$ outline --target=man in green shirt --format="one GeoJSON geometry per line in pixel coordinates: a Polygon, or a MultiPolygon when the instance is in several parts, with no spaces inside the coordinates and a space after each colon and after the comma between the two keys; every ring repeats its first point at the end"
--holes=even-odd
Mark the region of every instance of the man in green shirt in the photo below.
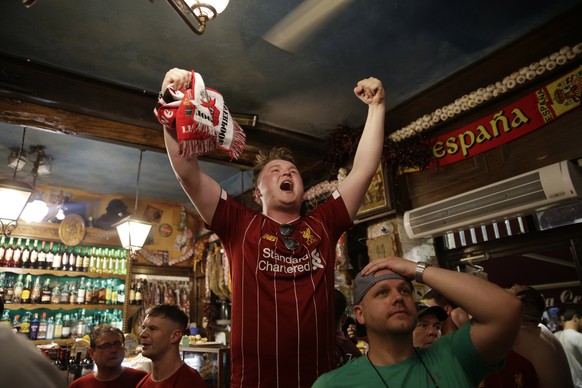
{"type": "Polygon", "coordinates": [[[512,346],[521,322],[522,304],[514,295],[488,281],[467,274],[429,266],[400,258],[393,257],[375,260],[366,266],[355,279],[355,302],[354,313],[359,323],[366,326],[370,349],[366,356],[353,360],[344,366],[319,377],[314,387],[436,387],[476,387],[485,376],[501,366],[502,359],[512,346]],[[441,293],[474,317],[457,331],[443,337],[426,349],[414,348],[412,337],[417,320],[411,279],[424,283],[441,293]]]}

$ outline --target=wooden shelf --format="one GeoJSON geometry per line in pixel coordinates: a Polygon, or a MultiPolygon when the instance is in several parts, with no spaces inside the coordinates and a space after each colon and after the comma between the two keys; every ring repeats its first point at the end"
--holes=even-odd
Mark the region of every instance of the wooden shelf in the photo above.
{"type": "Polygon", "coordinates": [[[75,343],[75,339],[70,338],[68,339],[62,339],[42,340],[30,340],[33,344],[38,345],[45,345],[53,343],[55,343],[59,345],[71,345],[75,343]]]}
{"type": "MultiPolygon", "coordinates": [[[[60,224],[48,223],[30,223],[19,221],[17,228],[10,235],[15,236],[40,240],[61,241],[59,234],[59,230],[60,224]]],[[[116,230],[105,230],[97,228],[86,228],[86,233],[79,245],[93,245],[115,247],[122,247],[116,230]]]]}
{"type": "Polygon", "coordinates": [[[14,304],[10,303],[4,305],[5,309],[12,310],[16,310],[20,309],[29,310],[43,309],[50,310],[72,310],[76,309],[97,310],[101,310],[114,309],[119,310],[123,309],[123,305],[119,304],[114,305],[100,304],[14,304]]]}
{"type": "Polygon", "coordinates": [[[23,268],[11,267],[0,267],[0,272],[9,272],[17,274],[44,275],[51,275],[59,277],[75,277],[98,278],[106,279],[115,278],[124,280],[127,275],[110,274],[90,272],[65,271],[59,270],[58,271],[46,269],[23,268]]]}

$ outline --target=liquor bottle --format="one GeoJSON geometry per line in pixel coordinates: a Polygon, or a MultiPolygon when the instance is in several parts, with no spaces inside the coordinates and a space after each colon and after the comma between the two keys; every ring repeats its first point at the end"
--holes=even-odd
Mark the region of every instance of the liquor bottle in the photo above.
{"type": "Polygon", "coordinates": [[[69,316],[68,314],[64,316],[63,321],[61,332],[61,337],[62,339],[66,339],[70,338],[71,334],[71,329],[70,314],[69,316]]]}
{"type": "Polygon", "coordinates": [[[99,299],[100,289],[99,282],[96,278],[93,283],[93,288],[91,294],[91,299],[90,303],[93,304],[99,304],[99,299]]]}
{"type": "Polygon", "coordinates": [[[49,317],[47,323],[46,336],[46,340],[52,340],[54,339],[55,329],[55,322],[53,317],[49,317]]]}
{"type": "Polygon", "coordinates": [[[76,303],[79,304],[83,304],[85,301],[85,296],[86,290],[84,281],[84,277],[83,276],[79,282],[79,285],[77,289],[77,296],[76,303]]]}
{"type": "Polygon", "coordinates": [[[95,259],[95,271],[93,272],[101,273],[102,271],[102,248],[98,248],[97,251],[95,259]]]}
{"type": "Polygon", "coordinates": [[[130,285],[129,296],[129,304],[134,305],[136,304],[135,293],[136,288],[135,285],[135,281],[132,281],[130,285]]]}
{"type": "Polygon", "coordinates": [[[47,321],[46,312],[42,312],[41,317],[39,320],[39,323],[37,337],[36,339],[40,340],[44,340],[46,339],[48,322],[47,321]]]}
{"type": "Polygon", "coordinates": [[[31,254],[30,245],[30,239],[27,239],[24,248],[22,252],[21,260],[23,269],[24,268],[30,268],[31,264],[30,259],[31,254]]]}
{"type": "Polygon", "coordinates": [[[11,304],[13,303],[14,291],[14,278],[10,276],[7,280],[6,291],[5,289],[4,299],[4,303],[7,304],[11,304]]]}
{"type": "Polygon", "coordinates": [[[69,286],[67,282],[64,282],[62,288],[59,303],[61,304],[65,304],[69,303],[69,295],[70,297],[69,290],[69,286]]]}
{"type": "Polygon", "coordinates": [[[5,300],[6,286],[7,286],[6,282],[5,273],[3,272],[1,273],[0,274],[0,298],[3,302],[5,300]]]}
{"type": "Polygon", "coordinates": [[[107,270],[109,274],[113,274],[115,271],[115,266],[114,251],[112,248],[109,252],[108,263],[108,270],[107,270]]]}
{"type": "Polygon", "coordinates": [[[20,334],[25,335],[23,336],[29,337],[31,323],[30,318],[30,312],[26,312],[22,318],[20,328],[20,334]]]}
{"type": "Polygon", "coordinates": [[[99,294],[98,303],[101,304],[105,304],[106,302],[106,291],[105,280],[101,280],[101,286],[99,290],[99,294]]]}
{"type": "Polygon", "coordinates": [[[88,252],[89,248],[85,247],[84,250],[83,260],[82,263],[82,271],[85,272],[89,272],[90,258],[90,253],[88,252]]]}
{"type": "Polygon", "coordinates": [[[113,302],[111,302],[112,296],[111,279],[107,279],[106,281],[105,296],[105,304],[109,305],[113,302]]]}
{"type": "Polygon", "coordinates": [[[37,276],[31,291],[31,302],[32,304],[36,304],[40,303],[41,297],[41,289],[40,276],[37,276]]]}
{"type": "Polygon", "coordinates": [[[75,270],[78,272],[82,272],[83,270],[83,257],[82,252],[80,247],[77,247],[75,250],[76,254],[75,259],[75,270]]]}
{"type": "Polygon", "coordinates": [[[22,246],[22,240],[20,237],[15,247],[14,248],[12,259],[13,265],[13,267],[20,268],[22,267],[22,251],[23,253],[22,246]]]}
{"type": "Polygon", "coordinates": [[[14,319],[11,324],[13,332],[18,333],[19,333],[21,328],[20,315],[18,314],[16,315],[15,315],[14,319]]]}
{"type": "Polygon", "coordinates": [[[46,269],[46,249],[45,251],[46,242],[42,240],[41,245],[41,246],[38,252],[38,256],[37,260],[38,262],[37,267],[34,268],[46,269]]]}
{"type": "Polygon", "coordinates": [[[76,282],[71,282],[69,289],[69,303],[71,304],[75,304],[77,301],[77,287],[76,282]]]}
{"type": "Polygon", "coordinates": [[[76,326],[75,332],[76,332],[77,337],[82,337],[86,334],[85,315],[85,309],[82,309],[75,324],[76,326]]]}
{"type": "Polygon", "coordinates": [[[101,263],[102,267],[101,273],[106,274],[108,273],[109,269],[109,260],[108,256],[109,252],[108,248],[103,250],[103,255],[101,263]]]}
{"type": "Polygon", "coordinates": [[[9,327],[11,326],[11,320],[9,315],[10,311],[9,310],[5,310],[3,313],[1,318],[0,319],[0,326],[4,326],[9,327]]]}
{"type": "Polygon", "coordinates": [[[34,240],[33,246],[31,250],[30,257],[30,267],[34,268],[38,268],[39,264],[38,259],[38,252],[39,254],[38,247],[38,240],[34,240]]]}
{"type": "Polygon", "coordinates": [[[2,267],[6,266],[5,254],[6,248],[6,240],[5,236],[2,236],[0,239],[0,267],[2,267]]]}
{"type": "Polygon", "coordinates": [[[16,304],[25,303],[30,303],[30,287],[31,275],[27,275],[26,284],[23,284],[22,280],[23,276],[22,274],[19,274],[16,282],[14,285],[12,303],[16,304]]]}
{"type": "Polygon", "coordinates": [[[73,247],[69,247],[68,249],[69,259],[68,258],[69,265],[68,270],[71,271],[76,271],[76,265],[75,267],[76,262],[76,258],[73,247]]]}
{"type": "Polygon", "coordinates": [[[40,302],[42,304],[49,304],[51,303],[51,299],[52,289],[50,286],[50,280],[51,279],[47,278],[41,289],[41,293],[40,302]]]}
{"type": "Polygon", "coordinates": [[[85,293],[84,302],[86,304],[90,304],[93,297],[93,289],[90,278],[87,281],[85,293]]]}
{"type": "Polygon", "coordinates": [[[63,314],[60,313],[56,314],[54,333],[54,339],[61,339],[63,334],[63,326],[62,315],[63,314]]]}
{"type": "Polygon", "coordinates": [[[119,274],[123,275],[127,275],[127,262],[128,264],[127,252],[124,250],[119,250],[121,259],[120,268],[121,272],[119,274]]]}
{"type": "Polygon", "coordinates": [[[65,245],[60,245],[60,250],[59,252],[62,258],[61,261],[61,266],[63,271],[68,271],[69,269],[69,256],[66,250],[66,249],[65,245]]]}
{"type": "Polygon", "coordinates": [[[38,313],[34,313],[32,318],[30,322],[30,327],[29,338],[32,340],[36,340],[38,336],[39,327],[40,323],[38,316],[38,313]]]}
{"type": "Polygon", "coordinates": [[[14,265],[13,259],[14,249],[14,239],[15,238],[11,237],[10,238],[8,246],[5,250],[4,259],[6,268],[7,267],[13,267],[14,265]]]}
{"type": "Polygon", "coordinates": [[[142,287],[142,283],[138,281],[136,288],[135,295],[135,300],[136,298],[135,304],[137,305],[141,305],[143,302],[143,296],[142,287]]]}
{"type": "Polygon", "coordinates": [[[110,304],[114,305],[118,304],[118,290],[117,283],[116,279],[111,279],[111,297],[110,304]]]}
{"type": "Polygon", "coordinates": [[[117,304],[119,304],[121,305],[125,303],[125,283],[124,285],[123,283],[118,286],[117,297],[117,304]]]}
{"type": "Polygon", "coordinates": [[[50,298],[50,303],[53,304],[59,304],[61,299],[61,294],[60,287],[59,283],[55,283],[57,284],[52,288],[50,298]]]}
{"type": "Polygon", "coordinates": [[[58,243],[54,245],[53,250],[53,256],[54,254],[52,265],[52,269],[55,270],[61,270],[62,268],[62,256],[60,250],[60,243],[59,245],[58,243]]]}
{"type": "Polygon", "coordinates": [[[54,242],[50,241],[49,246],[46,252],[46,263],[45,265],[46,269],[54,269],[53,267],[54,257],[54,242]]]}
{"type": "Polygon", "coordinates": [[[94,247],[91,248],[91,253],[90,258],[88,272],[90,272],[95,273],[96,271],[95,262],[96,264],[96,248],[94,247]]]}

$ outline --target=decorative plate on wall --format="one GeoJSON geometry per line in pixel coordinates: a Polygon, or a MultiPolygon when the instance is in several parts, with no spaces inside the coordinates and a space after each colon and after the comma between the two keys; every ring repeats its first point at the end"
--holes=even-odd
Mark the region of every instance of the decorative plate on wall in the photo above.
{"type": "Polygon", "coordinates": [[[61,223],[59,227],[59,237],[63,243],[69,246],[76,246],[82,241],[85,236],[86,231],[84,218],[79,215],[75,214],[70,214],[65,217],[61,223]]]}
{"type": "Polygon", "coordinates": [[[166,223],[159,225],[159,232],[162,237],[168,237],[173,233],[173,229],[172,226],[166,223]]]}

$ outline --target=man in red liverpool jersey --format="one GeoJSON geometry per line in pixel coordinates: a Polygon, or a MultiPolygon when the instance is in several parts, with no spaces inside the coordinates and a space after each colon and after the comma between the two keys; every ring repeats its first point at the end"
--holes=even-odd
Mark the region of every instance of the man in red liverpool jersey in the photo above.
{"type": "MultiPolygon", "coordinates": [[[[335,244],[342,233],[349,228],[380,162],[384,139],[384,90],[381,82],[373,77],[358,82],[354,90],[355,95],[368,106],[368,115],[349,175],[342,181],[326,202],[302,217],[300,212],[304,189],[303,182],[289,149],[275,148],[267,155],[261,153],[254,171],[255,183],[254,197],[262,207],[262,212],[256,212],[236,202],[211,178],[201,170],[196,157],[177,158],[178,146],[175,130],[164,127],[166,147],[173,168],[184,190],[189,196],[202,218],[223,242],[229,261],[232,282],[231,347],[231,387],[310,387],[319,375],[334,368],[335,351],[334,298],[334,276],[335,244]]],[[[167,72],[162,84],[162,94],[171,83],[175,90],[188,88],[192,76],[190,71],[174,68],[167,72]]]]}

